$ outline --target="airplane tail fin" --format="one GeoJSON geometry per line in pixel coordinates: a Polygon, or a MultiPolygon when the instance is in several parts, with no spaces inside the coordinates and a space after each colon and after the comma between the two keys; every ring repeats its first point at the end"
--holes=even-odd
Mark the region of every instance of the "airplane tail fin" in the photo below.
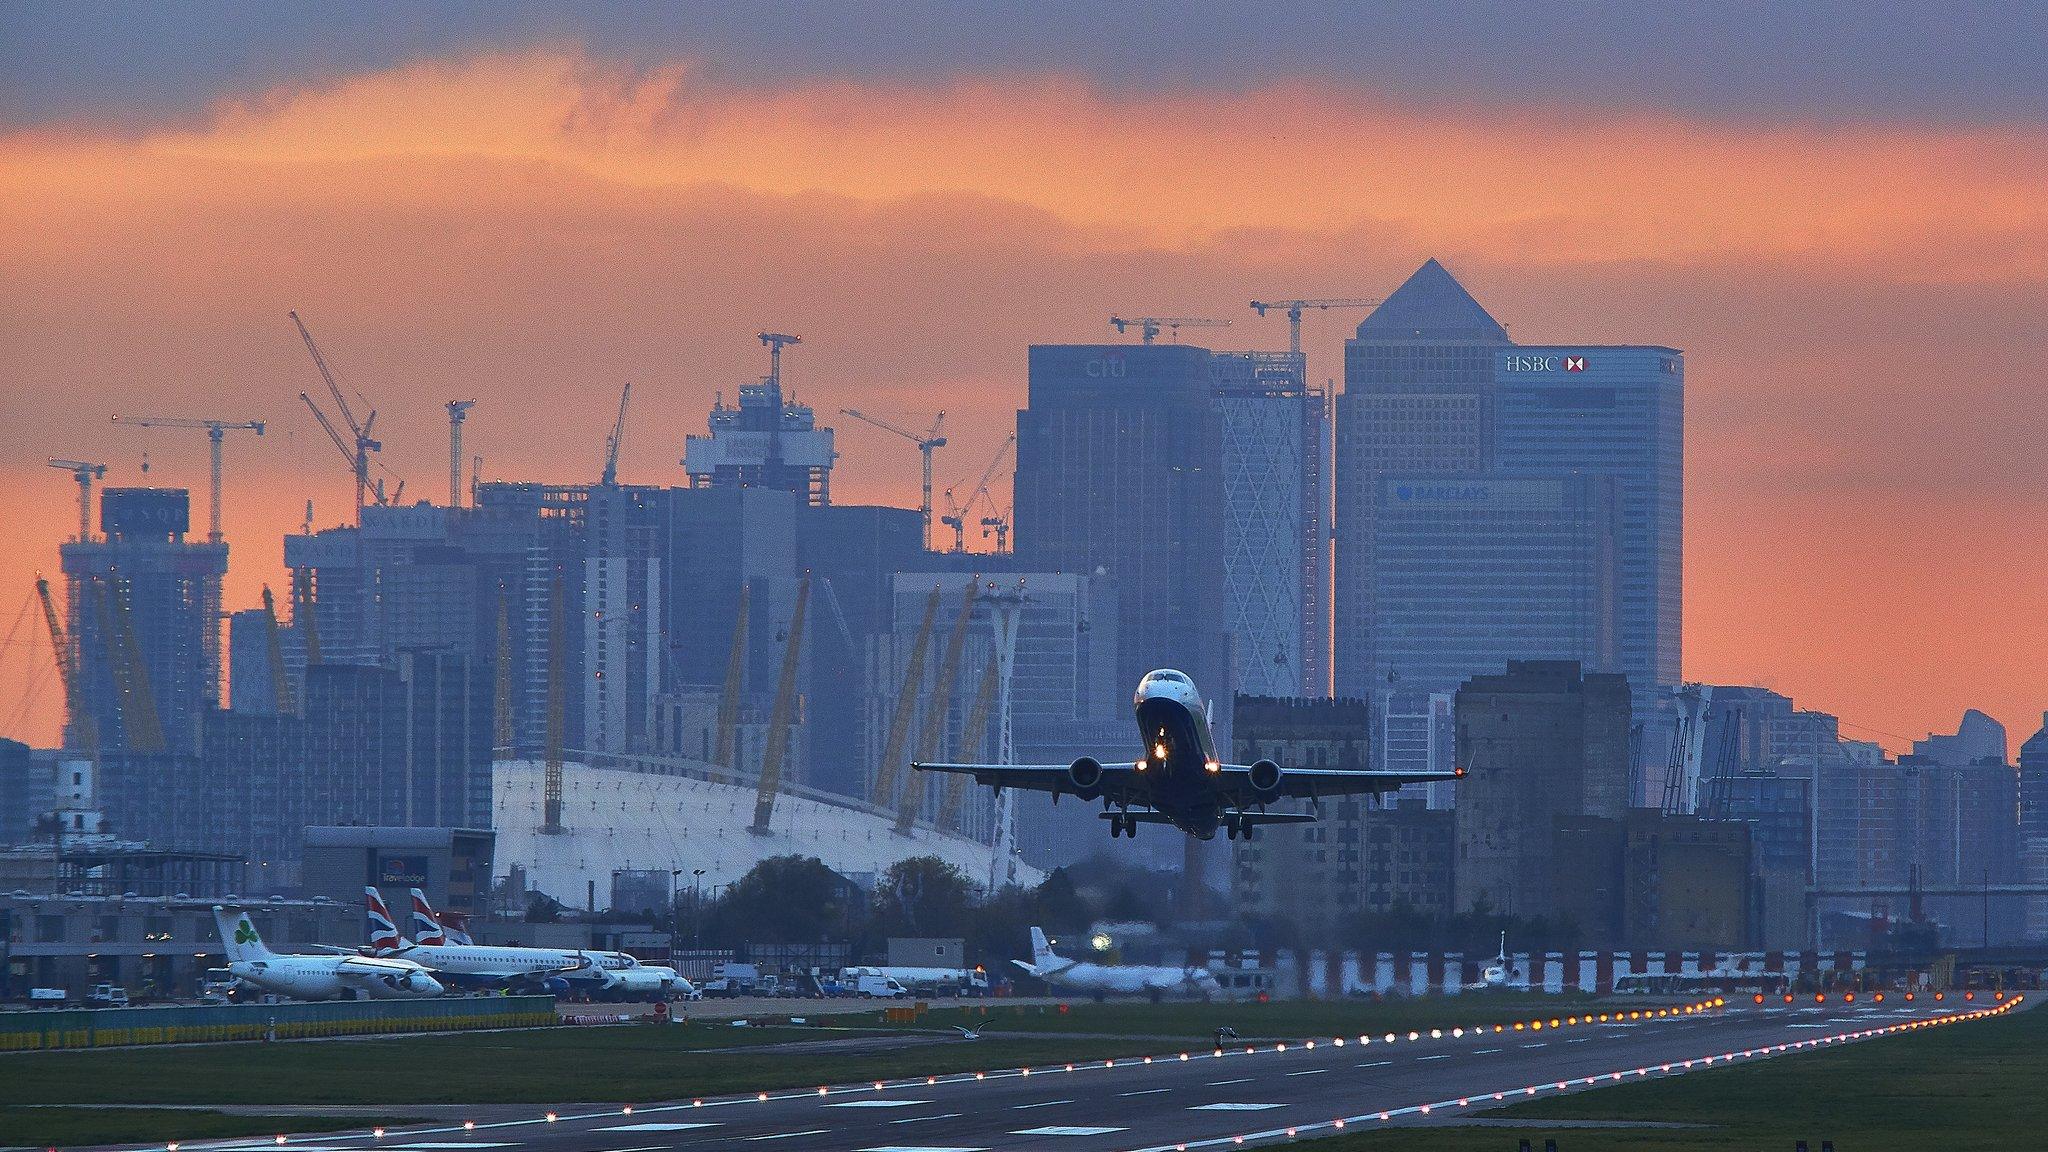
{"type": "Polygon", "coordinates": [[[1033,964],[1035,968],[1043,969],[1055,958],[1046,936],[1040,927],[1034,926],[1030,929],[1033,952],[1033,964]]]}
{"type": "Polygon", "coordinates": [[[446,943],[452,945],[471,945],[475,942],[467,931],[468,915],[449,911],[436,911],[433,916],[441,928],[446,943]]]}
{"type": "Polygon", "coordinates": [[[405,946],[406,942],[398,930],[383,899],[380,891],[375,887],[366,885],[365,892],[370,947],[374,955],[387,955],[405,946]]]}
{"type": "Polygon", "coordinates": [[[412,910],[411,915],[413,928],[417,941],[423,945],[442,945],[448,942],[438,919],[422,890],[413,887],[409,891],[412,910]]]}
{"type": "Polygon", "coordinates": [[[215,905],[213,912],[229,963],[266,959],[273,955],[267,947],[246,912],[238,911],[231,913],[222,906],[215,905]]]}

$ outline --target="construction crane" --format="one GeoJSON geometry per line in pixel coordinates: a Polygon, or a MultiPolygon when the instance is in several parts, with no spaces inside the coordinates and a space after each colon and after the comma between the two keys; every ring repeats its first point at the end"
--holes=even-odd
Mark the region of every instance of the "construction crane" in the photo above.
{"type": "Polygon", "coordinates": [[[771,349],[771,370],[768,381],[779,393],[780,385],[780,356],[785,345],[801,344],[802,340],[801,336],[779,333],[761,332],[757,334],[762,344],[771,349]]]}
{"type": "Polygon", "coordinates": [[[871,787],[870,800],[877,808],[887,808],[895,804],[898,777],[904,761],[909,731],[914,715],[917,695],[921,685],[927,649],[941,598],[941,590],[935,587],[930,594],[906,660],[906,671],[897,696],[883,753],[871,787]]]}
{"type": "Polygon", "coordinates": [[[273,688],[273,703],[276,713],[281,715],[295,711],[285,665],[279,628],[272,591],[267,584],[262,587],[261,600],[263,611],[267,661],[273,688]]]}
{"type": "Polygon", "coordinates": [[[443,403],[449,418],[450,434],[449,508],[462,507],[461,493],[462,437],[467,411],[477,403],[473,400],[451,400],[443,403]]]}
{"type": "Polygon", "coordinates": [[[912,441],[920,451],[922,467],[921,498],[919,508],[923,527],[925,547],[931,547],[933,522],[933,450],[947,445],[947,439],[940,434],[945,417],[945,411],[938,412],[925,432],[921,434],[908,430],[888,421],[849,408],[840,410],[842,414],[865,422],[912,441]]]}
{"type": "Polygon", "coordinates": [[[1143,317],[1127,318],[1112,316],[1109,322],[1121,335],[1133,327],[1137,328],[1145,345],[1152,345],[1163,328],[1171,334],[1173,342],[1178,343],[1178,331],[1183,327],[1225,327],[1230,325],[1230,320],[1192,317],[1143,317]]]}
{"type": "MultiPolygon", "coordinates": [[[[951,628],[932,693],[927,703],[925,720],[916,754],[917,763],[935,762],[939,757],[952,691],[975,602],[976,580],[971,578],[964,587],[961,607],[951,628]]],[[[894,831],[900,835],[910,835],[925,792],[922,781],[914,780],[903,790],[894,831]]]]}
{"type": "Polygon", "coordinates": [[[996,540],[996,553],[1001,554],[1009,552],[1009,536],[1011,524],[1011,508],[995,508],[992,496],[987,500],[990,505],[990,514],[980,519],[983,539],[987,539],[992,531],[996,540]]]}
{"type": "Polygon", "coordinates": [[[148,428],[205,429],[209,438],[210,466],[209,543],[221,543],[222,535],[223,445],[226,432],[233,430],[253,431],[259,437],[264,435],[265,425],[263,421],[239,421],[207,418],[123,417],[117,414],[112,417],[112,422],[148,428]]]}
{"type": "Polygon", "coordinates": [[[90,524],[91,488],[94,481],[104,477],[106,470],[105,463],[79,461],[63,459],[51,459],[47,461],[49,467],[65,470],[71,472],[79,488],[79,530],[76,538],[79,543],[91,542],[90,524]]]}
{"type": "Polygon", "coordinates": [[[563,581],[558,576],[553,582],[551,591],[546,692],[546,717],[544,759],[543,834],[560,834],[565,830],[562,824],[566,689],[565,662],[566,652],[563,581]]]}
{"type": "Polygon", "coordinates": [[[51,595],[48,581],[39,572],[35,583],[63,687],[66,703],[68,745],[93,759],[97,760],[97,726],[85,704],[77,653],[64,630],[51,595]]]}
{"type": "MultiPolygon", "coordinates": [[[[953,759],[960,761],[973,761],[981,758],[980,745],[985,738],[990,717],[997,695],[1000,681],[998,661],[992,658],[986,662],[983,675],[968,716],[960,731],[953,759]]],[[[946,779],[939,811],[934,821],[935,828],[959,830],[960,816],[971,778],[963,774],[949,774],[946,779]]]]}
{"type": "Polygon", "coordinates": [[[1382,302],[1372,299],[1350,298],[1327,298],[1329,299],[1256,300],[1249,302],[1249,306],[1262,318],[1271,310],[1284,310],[1290,324],[1290,352],[1298,357],[1302,353],[1301,326],[1303,311],[1307,309],[1326,310],[1340,308],[1372,307],[1382,302]]]}
{"type": "Polygon", "coordinates": [[[615,487],[617,482],[617,464],[622,443],[630,395],[631,385],[628,381],[623,388],[615,423],[607,439],[600,484],[606,487],[615,487]]]}
{"type": "Polygon", "coordinates": [[[758,784],[754,818],[749,830],[756,835],[768,835],[775,800],[789,741],[789,733],[795,708],[803,626],[810,589],[810,578],[806,575],[800,582],[787,633],[787,639],[775,696],[769,718],[758,784]]]}
{"type": "Polygon", "coordinates": [[[954,504],[953,489],[947,489],[946,496],[950,512],[941,519],[942,523],[953,529],[954,535],[953,553],[965,552],[964,534],[967,517],[978,500],[987,495],[988,486],[1015,444],[1016,436],[1014,432],[1007,437],[980,477],[975,488],[964,503],[954,504]]]}
{"type": "MultiPolygon", "coordinates": [[[[352,438],[343,438],[307,392],[299,396],[351,465],[355,481],[355,502],[358,524],[370,489],[370,453],[381,451],[382,444],[371,435],[377,414],[374,408],[370,409],[366,419],[359,423],[310,332],[293,309],[289,314],[309,352],[342,418],[352,432],[352,438]]],[[[381,487],[378,494],[381,502],[381,487]]]]}
{"type": "Polygon", "coordinates": [[[745,661],[750,605],[751,583],[743,581],[740,590],[734,630],[717,717],[716,741],[713,762],[729,770],[736,769],[737,733],[741,694],[744,686],[745,661]]]}

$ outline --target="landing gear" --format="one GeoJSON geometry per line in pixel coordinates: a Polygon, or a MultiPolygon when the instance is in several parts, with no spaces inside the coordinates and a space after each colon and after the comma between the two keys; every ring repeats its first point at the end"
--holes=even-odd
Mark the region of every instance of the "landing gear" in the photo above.
{"type": "Polygon", "coordinates": [[[1135,838],[1138,822],[1134,816],[1127,812],[1119,812],[1111,815],[1109,822],[1111,838],[1123,837],[1135,838]]]}
{"type": "Polygon", "coordinates": [[[1248,841],[1254,839],[1254,825],[1243,813],[1226,815],[1223,820],[1227,839],[1234,840],[1242,839],[1248,841]]]}

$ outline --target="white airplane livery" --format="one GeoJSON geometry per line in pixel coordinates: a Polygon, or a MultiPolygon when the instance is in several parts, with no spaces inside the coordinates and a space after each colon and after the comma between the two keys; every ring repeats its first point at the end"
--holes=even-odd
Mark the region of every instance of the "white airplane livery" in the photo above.
{"type": "Polygon", "coordinates": [[[1087,993],[1099,999],[1109,995],[1145,995],[1157,1001],[1168,995],[1189,995],[1207,998],[1219,992],[1220,986],[1214,976],[1204,967],[1176,967],[1129,965],[1107,965],[1069,959],[1055,953],[1042,929],[1034,926],[1030,929],[1033,951],[1033,962],[1013,960],[1013,964],[1052,986],[1087,993]]]}
{"type": "Polygon", "coordinates": [[[1388,793],[1406,784],[1457,779],[1463,772],[1406,772],[1283,766],[1268,758],[1246,765],[1222,763],[1214,746],[1208,709],[1189,677],[1174,669],[1156,669],[1143,676],[1132,700],[1142,748],[1137,756],[1082,756],[1070,764],[1034,765],[913,763],[921,771],[967,774],[986,786],[1046,791],[1054,797],[1071,793],[1086,801],[1101,799],[1112,837],[1135,837],[1139,823],[1165,823],[1203,840],[1211,839],[1220,825],[1230,839],[1250,838],[1256,825],[1314,822],[1316,812],[1269,812],[1266,806],[1285,798],[1307,799],[1312,809],[1323,796],[1388,793]]]}
{"type": "Polygon", "coordinates": [[[399,933],[378,888],[366,885],[365,894],[372,950],[379,956],[397,956],[414,961],[431,970],[471,983],[546,985],[554,979],[593,981],[604,991],[622,997],[640,996],[661,997],[681,985],[687,993],[687,983],[671,968],[644,964],[625,952],[482,945],[455,943],[421,889],[408,889],[415,940],[409,941],[399,933]]]}
{"type": "Polygon", "coordinates": [[[230,913],[219,905],[212,909],[229,963],[226,971],[236,980],[264,991],[303,1000],[420,998],[440,995],[445,990],[426,968],[409,960],[351,955],[288,955],[271,952],[245,912],[230,913]]]}

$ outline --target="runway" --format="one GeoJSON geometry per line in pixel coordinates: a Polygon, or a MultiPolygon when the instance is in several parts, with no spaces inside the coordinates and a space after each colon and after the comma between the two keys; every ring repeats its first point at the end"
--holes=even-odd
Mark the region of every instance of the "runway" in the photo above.
{"type": "MultiPolygon", "coordinates": [[[[1376,1126],[1443,1122],[1511,1102],[1799,1053],[1920,1029],[1959,1024],[2019,1009],[2021,996],[1987,1004],[1893,996],[1885,1002],[1703,1005],[1644,1012],[1526,1019],[1489,1026],[1174,1051],[1146,1057],[794,1090],[626,1107],[562,1108],[512,1120],[290,1138],[288,1152],[671,1152],[759,1146],[765,1152],[992,1152],[999,1149],[1072,1149],[1076,1152],[1151,1152],[1275,1143],[1376,1126]]],[[[180,1152],[279,1152],[275,1140],[190,1142],[180,1152]]]]}

